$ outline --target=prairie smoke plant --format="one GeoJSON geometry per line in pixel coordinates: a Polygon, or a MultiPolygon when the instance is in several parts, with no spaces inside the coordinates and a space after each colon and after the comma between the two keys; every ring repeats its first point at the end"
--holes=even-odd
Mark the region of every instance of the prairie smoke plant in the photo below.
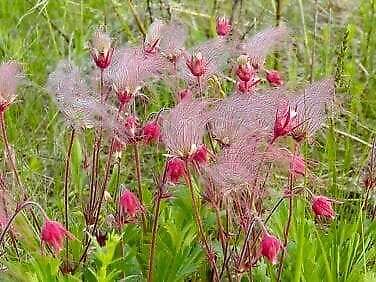
{"type": "Polygon", "coordinates": [[[274,87],[278,87],[283,85],[283,81],[281,75],[278,71],[275,70],[271,70],[266,72],[266,78],[270,85],[274,87]]]}
{"type": "Polygon", "coordinates": [[[175,158],[172,158],[167,161],[166,174],[168,181],[172,183],[173,184],[177,184],[184,175],[186,170],[185,163],[182,159],[174,157],[175,158]]]}
{"type": "Polygon", "coordinates": [[[146,53],[158,53],[165,58],[169,63],[173,64],[173,71],[176,71],[176,65],[177,61],[181,58],[182,53],[184,49],[184,45],[187,35],[187,31],[185,27],[180,23],[175,21],[168,23],[164,23],[159,20],[155,20],[150,26],[144,42],[144,49],[146,53]]]}
{"type": "Polygon", "coordinates": [[[135,218],[138,213],[143,212],[144,209],[141,204],[139,200],[135,194],[127,189],[123,189],[120,196],[119,203],[120,209],[123,214],[130,217],[131,218],[135,218]]]}
{"type": "Polygon", "coordinates": [[[279,239],[274,236],[269,234],[270,233],[265,232],[261,241],[260,246],[260,252],[267,260],[273,264],[277,264],[278,255],[282,249],[283,248],[283,244],[282,243],[279,239]]]}
{"type": "Polygon", "coordinates": [[[314,82],[306,87],[302,90],[298,91],[290,97],[290,106],[295,110],[296,114],[293,130],[290,133],[295,140],[299,142],[307,138],[311,138],[323,124],[326,118],[326,113],[330,111],[334,105],[334,83],[333,79],[326,79],[314,82]]]}
{"type": "Polygon", "coordinates": [[[96,97],[93,91],[88,86],[85,80],[82,78],[78,68],[73,64],[67,61],[61,61],[58,64],[54,72],[49,75],[47,83],[47,88],[50,94],[56,103],[59,109],[63,114],[67,123],[75,129],[92,128],[97,128],[102,121],[111,125],[109,113],[112,109],[108,106],[101,104],[96,97]]]}
{"type": "Polygon", "coordinates": [[[91,40],[89,45],[90,49],[91,55],[94,61],[98,68],[102,70],[108,68],[111,63],[111,61],[114,49],[112,45],[112,40],[109,34],[99,27],[94,33],[91,40]]]}
{"type": "Polygon", "coordinates": [[[190,87],[198,90],[202,95],[202,91],[206,88],[208,78],[219,73],[223,68],[227,59],[230,57],[229,49],[232,42],[222,38],[216,38],[194,47],[185,53],[185,62],[178,63],[178,76],[187,83],[190,87]]]}
{"type": "Polygon", "coordinates": [[[229,19],[228,19],[224,17],[218,17],[216,21],[216,31],[219,37],[220,36],[227,36],[231,31],[232,27],[229,19]]]}
{"type": "Polygon", "coordinates": [[[327,197],[323,196],[313,196],[311,203],[313,212],[314,212],[315,216],[319,218],[323,218],[334,219],[335,217],[335,213],[332,207],[332,204],[333,200],[327,197]]]}
{"type": "Polygon", "coordinates": [[[162,141],[168,149],[169,154],[185,159],[191,156],[199,146],[203,144],[203,137],[205,133],[205,126],[208,120],[208,114],[207,112],[208,102],[204,100],[191,100],[193,101],[178,104],[173,108],[161,116],[162,122],[161,133],[162,141]]]}
{"type": "Polygon", "coordinates": [[[256,34],[250,38],[245,40],[245,42],[241,42],[238,47],[239,54],[244,54],[248,56],[252,65],[256,68],[261,68],[263,67],[266,56],[285,40],[287,39],[288,35],[288,29],[283,25],[278,27],[268,28],[256,34]]]}
{"type": "Polygon", "coordinates": [[[41,238],[42,242],[48,245],[53,248],[53,249],[56,254],[59,254],[63,247],[64,239],[67,238],[73,241],[74,237],[71,233],[67,231],[63,225],[56,221],[50,220],[51,219],[46,219],[42,228],[41,234],[41,238]]]}

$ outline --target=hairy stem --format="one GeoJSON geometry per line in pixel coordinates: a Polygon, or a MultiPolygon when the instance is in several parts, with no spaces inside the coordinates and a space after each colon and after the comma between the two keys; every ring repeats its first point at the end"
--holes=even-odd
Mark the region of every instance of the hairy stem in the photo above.
{"type": "Polygon", "coordinates": [[[15,177],[17,184],[21,190],[23,187],[20,176],[16,167],[16,165],[14,159],[13,159],[7,135],[5,121],[5,116],[3,110],[0,114],[0,118],[1,132],[3,139],[4,144],[8,160],[15,177]]]}
{"type": "MultiPolygon", "coordinates": [[[[20,176],[17,169],[15,161],[12,157],[10,146],[8,139],[5,122],[5,113],[2,111],[0,114],[0,121],[1,133],[3,140],[8,160],[11,166],[11,168],[16,179],[17,184],[20,190],[20,192],[23,192],[26,197],[27,193],[24,189],[20,176]]],[[[37,219],[33,210],[30,210],[31,215],[33,219],[34,229],[35,227],[38,231],[40,231],[40,227],[38,223],[37,219]]]]}
{"type": "MultiPolygon", "coordinates": [[[[66,158],[65,164],[64,185],[64,207],[65,227],[67,231],[69,231],[68,212],[68,200],[69,186],[69,178],[70,172],[69,174],[70,166],[70,162],[73,143],[74,140],[75,130],[72,128],[66,158]]],[[[66,237],[66,262],[68,262],[69,243],[69,241],[66,237]]]]}
{"type": "Polygon", "coordinates": [[[149,282],[153,281],[153,274],[154,256],[155,252],[156,238],[158,226],[158,221],[160,212],[161,196],[157,195],[155,208],[154,211],[154,215],[152,229],[152,235],[150,251],[148,265],[148,272],[147,281],[149,282]]]}
{"type": "MultiPolygon", "coordinates": [[[[140,156],[139,147],[137,143],[135,143],[133,147],[134,149],[134,158],[136,170],[136,174],[138,191],[138,195],[141,205],[143,205],[144,206],[142,186],[142,180],[141,167],[140,156]]],[[[146,223],[146,218],[145,213],[142,213],[142,227],[144,232],[146,232],[147,228],[146,223]]]]}
{"type": "MultiPolygon", "coordinates": [[[[101,187],[101,192],[97,208],[95,209],[96,211],[95,220],[92,232],[93,236],[96,233],[98,225],[100,214],[101,209],[104,197],[104,193],[105,193],[109,177],[110,168],[111,164],[111,161],[114,150],[114,144],[115,140],[116,139],[112,138],[109,152],[107,162],[106,161],[105,175],[103,183],[101,187]]],[[[87,254],[89,247],[91,243],[91,238],[90,238],[87,243],[82,255],[81,256],[79,262],[77,266],[86,259],[87,254]]]]}
{"type": "Polygon", "coordinates": [[[158,221],[160,213],[160,206],[162,198],[163,192],[163,188],[164,188],[166,184],[167,172],[167,160],[166,163],[161,183],[158,184],[156,197],[156,201],[154,211],[154,215],[152,227],[152,235],[150,251],[148,263],[148,272],[147,281],[149,282],[153,281],[153,271],[154,259],[156,243],[156,239],[158,228],[158,221]]]}
{"type": "Polygon", "coordinates": [[[285,252],[287,245],[288,241],[288,237],[291,224],[293,209],[293,175],[290,174],[289,179],[289,190],[290,196],[289,194],[288,213],[288,219],[285,227],[284,236],[284,246],[282,250],[281,258],[279,268],[278,270],[277,281],[280,281],[282,272],[284,259],[286,251],[285,252]]]}
{"type": "Polygon", "coordinates": [[[188,166],[188,162],[186,161],[186,165],[184,177],[190,192],[192,200],[192,205],[194,213],[195,220],[198,228],[199,236],[204,246],[205,250],[207,254],[208,260],[212,269],[214,273],[214,279],[215,281],[219,281],[219,273],[214,260],[213,262],[213,256],[211,255],[211,251],[209,245],[208,240],[204,232],[203,224],[200,216],[196,198],[195,195],[191,179],[191,175],[188,166]]]}

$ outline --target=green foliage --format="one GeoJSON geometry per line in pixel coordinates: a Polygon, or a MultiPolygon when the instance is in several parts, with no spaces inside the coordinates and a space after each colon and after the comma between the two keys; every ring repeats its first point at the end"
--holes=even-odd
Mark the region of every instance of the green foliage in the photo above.
{"type": "MultiPolygon", "coordinates": [[[[330,117],[327,128],[314,145],[305,144],[305,156],[321,161],[311,167],[315,177],[313,191],[325,193],[340,200],[344,204],[336,204],[337,218],[331,225],[316,223],[310,213],[310,204],[297,199],[294,204],[295,208],[282,281],[376,281],[376,225],[361,210],[362,191],[358,184],[358,173],[368,153],[367,145],[376,133],[375,67],[376,31],[375,1],[318,1],[317,8],[312,1],[289,0],[283,2],[282,14],[294,34],[292,47],[278,53],[280,60],[279,67],[286,78],[290,81],[288,87],[294,87],[310,79],[311,71],[314,79],[333,74],[337,83],[337,107],[342,111],[340,115],[330,117]],[[315,12],[319,15],[315,24],[315,12]]],[[[22,63],[30,80],[19,96],[19,101],[6,114],[9,138],[16,152],[19,170],[31,197],[41,203],[51,217],[63,219],[62,179],[67,137],[71,130],[66,128],[44,90],[45,79],[58,60],[66,56],[78,62],[86,62],[88,57],[85,46],[93,27],[106,21],[109,28],[120,41],[136,42],[142,39],[126,1],[104,1],[100,0],[78,1],[20,0],[0,1],[0,56],[2,60],[15,59],[22,63]]],[[[1,259],[8,271],[0,273],[0,281],[117,281],[142,281],[146,279],[150,242],[150,232],[144,235],[138,226],[127,225],[122,232],[111,233],[104,247],[95,246],[90,252],[95,255],[74,275],[62,275],[60,269],[64,252],[58,258],[40,254],[39,236],[21,215],[17,220],[15,228],[22,236],[17,237],[17,246],[31,251],[19,260],[8,244],[9,260],[1,259]]],[[[198,238],[189,195],[185,186],[176,186],[173,199],[163,202],[157,241],[154,274],[154,281],[208,281],[208,267],[198,238]]],[[[153,1],[154,17],[168,17],[168,10],[157,2],[169,2],[173,15],[189,25],[190,45],[214,35],[214,19],[216,14],[231,14],[233,2],[243,3],[235,9],[235,19],[243,33],[251,26],[250,33],[262,26],[274,25],[275,1],[192,1],[153,1]]],[[[84,221],[79,200],[86,192],[87,175],[82,168],[83,162],[92,149],[85,141],[85,136],[77,134],[72,149],[70,207],[70,230],[79,240],[70,241],[71,259],[78,261],[82,250],[84,221]]],[[[153,176],[162,169],[162,151],[155,160],[148,148],[144,150],[143,169],[146,205],[151,211],[154,187],[153,176]]],[[[147,118],[149,113],[172,105],[171,93],[164,84],[142,90],[151,97],[140,116],[147,118]]],[[[124,152],[118,180],[116,165],[112,172],[109,190],[114,196],[119,182],[135,187],[130,154],[124,152]]],[[[274,281],[277,268],[262,260],[252,271],[253,281],[274,281]]],[[[283,228],[287,218],[287,207],[283,204],[271,221],[271,229],[282,238],[283,228]]],[[[206,231],[214,233],[213,214],[202,207],[206,231]]],[[[144,1],[132,1],[146,26],[148,23],[144,1]]],[[[115,203],[106,203],[105,210],[112,213],[115,203]]],[[[241,281],[250,281],[248,274],[244,274],[241,281]]],[[[219,95],[214,82],[213,96],[219,95]]],[[[271,67],[275,60],[271,58],[267,65],[271,67]]],[[[100,229],[107,230],[106,221],[100,229]]],[[[275,185],[284,189],[277,180],[275,185]]]]}

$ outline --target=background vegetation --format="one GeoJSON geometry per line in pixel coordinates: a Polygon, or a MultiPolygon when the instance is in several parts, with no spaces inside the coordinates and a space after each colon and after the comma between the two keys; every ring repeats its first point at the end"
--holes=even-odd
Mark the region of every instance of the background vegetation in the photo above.
{"type": "MultiPolygon", "coordinates": [[[[308,81],[332,75],[336,77],[338,114],[331,117],[316,143],[305,148],[306,156],[319,161],[310,165],[318,185],[312,189],[342,201],[335,207],[338,217],[327,227],[317,225],[303,200],[297,200],[297,210],[292,224],[283,281],[376,281],[376,224],[371,218],[376,200],[376,195],[372,192],[369,211],[362,212],[363,190],[359,183],[359,173],[366,160],[375,134],[376,116],[375,31],[376,21],[374,0],[352,1],[322,1],[280,0],[281,19],[292,29],[292,43],[289,48],[278,53],[279,59],[278,67],[291,89],[308,81]]],[[[69,57],[80,65],[87,65],[88,59],[87,41],[95,27],[105,22],[109,30],[119,42],[139,42],[142,38],[142,32],[150,23],[147,1],[87,0],[76,1],[60,0],[0,0],[0,61],[14,59],[22,63],[29,81],[19,94],[18,102],[6,114],[9,138],[17,156],[18,168],[33,200],[38,201],[52,218],[63,219],[63,173],[68,131],[45,90],[46,75],[52,71],[60,59],[69,57]]],[[[148,238],[141,238],[135,226],[129,226],[122,235],[113,235],[105,248],[95,248],[96,257],[83,272],[64,277],[59,272],[59,260],[41,255],[36,242],[25,240],[24,244],[34,244],[35,253],[25,261],[18,261],[14,258],[1,259],[2,264],[10,270],[0,274],[0,280],[19,281],[75,281],[84,278],[88,280],[111,281],[120,279],[119,268],[125,272],[127,282],[144,280],[148,253],[148,238]],[[120,256],[117,244],[122,239],[125,243],[125,257],[120,256]]],[[[155,281],[205,280],[202,251],[195,239],[196,233],[187,190],[177,188],[175,200],[163,205],[156,257],[155,281]]],[[[277,1],[224,1],[217,0],[191,1],[149,1],[153,18],[177,18],[189,26],[189,42],[193,44],[215,35],[215,19],[218,14],[232,16],[241,32],[252,34],[264,27],[276,24],[277,1]]],[[[82,191],[83,175],[80,168],[91,146],[84,143],[81,137],[74,143],[70,202],[74,203],[82,191]]],[[[147,106],[148,112],[171,105],[171,93],[160,86],[145,90],[151,98],[147,106]]],[[[160,169],[146,152],[143,159],[144,186],[147,203],[151,205],[154,172],[160,169]]],[[[134,187],[133,167],[126,152],[122,157],[123,166],[120,172],[120,182],[134,187]]],[[[254,281],[269,281],[274,279],[274,271],[270,265],[262,262],[253,272],[254,281]]],[[[282,234],[288,208],[284,207],[273,217],[271,226],[276,234],[282,234]]],[[[81,210],[72,210],[72,222],[82,221],[81,210]]],[[[72,233],[79,233],[84,223],[72,227],[72,233]]],[[[110,188],[114,189],[117,175],[114,171],[110,188]]],[[[209,219],[205,226],[213,226],[215,219],[209,219]]],[[[268,65],[274,65],[275,60],[270,58],[268,65]]],[[[276,185],[281,185],[276,176],[276,185]]]]}

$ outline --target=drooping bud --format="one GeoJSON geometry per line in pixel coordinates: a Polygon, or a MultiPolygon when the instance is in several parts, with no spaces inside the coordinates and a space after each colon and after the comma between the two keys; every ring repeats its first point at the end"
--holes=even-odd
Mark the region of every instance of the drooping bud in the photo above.
{"type": "Polygon", "coordinates": [[[273,264],[276,264],[279,252],[282,250],[283,246],[281,241],[277,238],[276,237],[265,232],[261,242],[260,249],[261,247],[261,254],[268,260],[273,264]]]}
{"type": "Polygon", "coordinates": [[[143,211],[143,208],[139,200],[136,195],[127,189],[124,189],[120,197],[119,201],[119,205],[122,213],[126,214],[127,215],[132,218],[136,217],[138,213],[143,211]]]}
{"type": "Polygon", "coordinates": [[[197,53],[191,56],[191,58],[186,61],[186,64],[193,76],[200,77],[205,73],[206,69],[206,63],[200,51],[197,53]]]}
{"type": "Polygon", "coordinates": [[[64,239],[67,238],[71,240],[75,238],[74,237],[71,233],[67,231],[63,225],[56,221],[46,219],[41,232],[41,240],[52,248],[56,254],[59,254],[63,247],[64,239]]]}
{"type": "Polygon", "coordinates": [[[238,57],[237,62],[238,62],[238,66],[236,70],[236,74],[241,81],[248,82],[255,77],[256,73],[256,71],[251,65],[249,62],[248,56],[244,55],[242,55],[238,57]]]}
{"type": "Polygon", "coordinates": [[[171,183],[176,184],[179,182],[180,178],[184,176],[185,172],[185,165],[184,161],[179,158],[173,158],[168,161],[166,171],[167,178],[171,183]]]}
{"type": "Polygon", "coordinates": [[[129,91],[125,90],[122,90],[114,89],[116,94],[121,107],[128,104],[132,99],[132,95],[129,91]]]}
{"type": "Polygon", "coordinates": [[[111,38],[108,33],[107,33],[100,29],[97,29],[94,33],[90,44],[91,54],[95,63],[99,68],[103,70],[107,68],[110,64],[111,63],[112,55],[114,50],[112,46],[112,42],[111,38]]]}
{"type": "Polygon", "coordinates": [[[280,73],[279,72],[275,70],[270,70],[272,71],[267,71],[267,73],[266,78],[270,85],[274,87],[278,87],[283,85],[283,80],[280,73]]]}
{"type": "Polygon", "coordinates": [[[218,17],[216,23],[216,30],[218,35],[221,36],[225,36],[229,34],[232,28],[231,24],[229,19],[227,19],[224,17],[218,17]]]}
{"type": "Polygon", "coordinates": [[[161,133],[161,130],[159,125],[155,120],[144,125],[143,129],[142,127],[142,132],[143,138],[145,143],[149,143],[158,141],[160,137],[161,133]]]}
{"type": "Polygon", "coordinates": [[[203,164],[207,162],[208,160],[208,151],[205,145],[200,145],[202,146],[199,146],[193,154],[192,153],[191,159],[199,164],[203,164]]]}
{"type": "Polygon", "coordinates": [[[335,213],[332,207],[332,200],[324,196],[314,196],[312,199],[312,209],[315,214],[316,217],[321,217],[333,219],[335,218],[335,213]]]}

